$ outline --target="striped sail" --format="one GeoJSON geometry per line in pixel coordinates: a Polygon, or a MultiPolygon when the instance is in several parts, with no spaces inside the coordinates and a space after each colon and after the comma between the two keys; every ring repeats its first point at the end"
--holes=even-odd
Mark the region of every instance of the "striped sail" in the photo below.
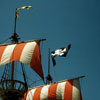
{"type": "Polygon", "coordinates": [[[24,64],[26,64],[26,65],[31,67],[42,79],[44,78],[43,75],[41,64],[41,57],[40,52],[39,41],[38,43],[34,41],[32,42],[27,42],[15,44],[5,45],[1,45],[0,48],[0,66],[4,65],[13,61],[18,61],[24,64]]]}
{"type": "Polygon", "coordinates": [[[52,84],[39,87],[30,89],[26,92],[28,93],[25,93],[24,98],[21,100],[82,100],[81,95],[80,87],[79,78],[76,79],[63,81],[62,82],[54,83],[52,84]]]}

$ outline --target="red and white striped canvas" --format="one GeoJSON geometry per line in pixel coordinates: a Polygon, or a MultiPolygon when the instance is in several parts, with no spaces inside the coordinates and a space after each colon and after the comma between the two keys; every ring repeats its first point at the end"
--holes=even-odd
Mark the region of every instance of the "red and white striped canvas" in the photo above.
{"type": "Polygon", "coordinates": [[[39,43],[38,43],[34,41],[35,42],[28,42],[15,44],[7,45],[1,45],[0,48],[0,66],[4,65],[13,61],[18,61],[22,63],[28,65],[26,66],[30,66],[33,70],[34,68],[35,73],[36,71],[39,76],[40,74],[40,76],[43,80],[43,74],[41,64],[41,59],[40,50],[39,43]]]}
{"type": "Polygon", "coordinates": [[[48,85],[43,86],[31,89],[28,90],[26,94],[25,92],[24,98],[21,100],[82,100],[81,95],[80,86],[79,79],[75,79],[71,80],[67,80],[62,82],[55,83],[48,85]]]}

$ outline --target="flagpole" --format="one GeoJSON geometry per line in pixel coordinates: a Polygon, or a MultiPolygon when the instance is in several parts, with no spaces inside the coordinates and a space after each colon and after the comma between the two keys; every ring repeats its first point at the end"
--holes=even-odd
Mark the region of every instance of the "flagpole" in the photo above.
{"type": "Polygon", "coordinates": [[[50,74],[50,49],[49,47],[48,58],[48,74],[46,78],[46,84],[48,84],[52,83],[52,79],[53,80],[50,74]]]}
{"type": "Polygon", "coordinates": [[[50,49],[49,47],[48,59],[48,74],[50,74],[50,49]]]}

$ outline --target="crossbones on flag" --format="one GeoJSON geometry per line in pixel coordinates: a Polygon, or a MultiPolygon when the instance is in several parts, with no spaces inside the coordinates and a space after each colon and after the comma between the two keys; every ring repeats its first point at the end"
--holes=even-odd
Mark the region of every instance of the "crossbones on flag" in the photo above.
{"type": "Polygon", "coordinates": [[[66,57],[68,52],[71,47],[71,45],[70,43],[67,47],[61,48],[51,52],[52,61],[54,66],[56,65],[55,57],[58,56],[62,57],[66,57]]]}
{"type": "Polygon", "coordinates": [[[32,6],[23,6],[21,7],[16,9],[16,18],[18,18],[19,17],[18,12],[20,10],[25,9],[30,10],[28,9],[32,8],[32,6]]]}

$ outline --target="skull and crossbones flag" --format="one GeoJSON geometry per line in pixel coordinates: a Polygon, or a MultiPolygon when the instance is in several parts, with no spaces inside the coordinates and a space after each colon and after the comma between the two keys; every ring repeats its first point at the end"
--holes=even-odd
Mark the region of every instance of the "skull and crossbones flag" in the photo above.
{"type": "Polygon", "coordinates": [[[71,48],[71,44],[70,43],[67,47],[61,48],[51,52],[52,61],[54,66],[56,65],[55,57],[57,56],[62,57],[66,57],[69,50],[71,48]]]}

